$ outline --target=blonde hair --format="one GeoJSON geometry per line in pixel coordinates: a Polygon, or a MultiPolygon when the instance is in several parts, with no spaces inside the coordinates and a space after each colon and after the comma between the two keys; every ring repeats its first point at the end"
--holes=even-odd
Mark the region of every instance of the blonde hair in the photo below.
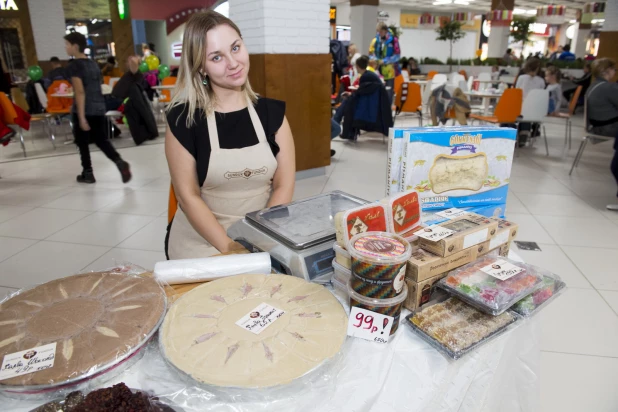
{"type": "Polygon", "coordinates": [[[606,71],[612,68],[615,68],[616,64],[613,60],[606,58],[601,58],[595,60],[592,64],[592,73],[595,78],[601,78],[605,76],[606,71]]]}
{"type": "Polygon", "coordinates": [[[388,31],[388,27],[386,23],[382,21],[380,22],[378,22],[376,28],[377,31],[381,30],[385,30],[388,31]]]}
{"type": "MultiPolygon", "coordinates": [[[[203,81],[202,69],[206,60],[206,40],[207,32],[220,25],[226,24],[236,31],[242,39],[241,33],[238,27],[228,18],[216,12],[211,10],[193,14],[187,23],[183,38],[182,52],[175,92],[167,109],[168,112],[177,106],[186,105],[188,110],[186,124],[187,128],[191,127],[195,121],[195,113],[197,109],[201,109],[203,114],[207,116],[214,111],[216,96],[210,84],[204,86],[203,81]]],[[[257,102],[257,95],[253,92],[248,79],[242,88],[246,95],[253,103],[257,102]]]]}

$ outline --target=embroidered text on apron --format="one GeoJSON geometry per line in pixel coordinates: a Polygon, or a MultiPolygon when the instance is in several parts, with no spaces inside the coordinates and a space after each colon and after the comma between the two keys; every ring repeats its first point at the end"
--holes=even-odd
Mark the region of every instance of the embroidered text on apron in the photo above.
{"type": "MultiPolygon", "coordinates": [[[[220,223],[226,230],[234,223],[250,212],[265,208],[270,197],[272,180],[277,167],[277,162],[267,141],[265,132],[252,102],[248,100],[248,111],[258,139],[258,144],[240,149],[221,149],[220,146],[215,116],[212,112],[207,118],[207,122],[211,151],[206,179],[201,188],[201,197],[220,223]]],[[[208,243],[192,226],[179,205],[170,230],[168,253],[170,259],[179,259],[207,257],[218,253],[217,249],[208,243]]]]}

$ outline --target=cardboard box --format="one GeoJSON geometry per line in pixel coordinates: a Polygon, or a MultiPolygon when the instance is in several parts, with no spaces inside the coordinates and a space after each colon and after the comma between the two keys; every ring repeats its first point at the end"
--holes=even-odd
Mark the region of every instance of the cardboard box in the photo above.
{"type": "Polygon", "coordinates": [[[451,270],[464,265],[470,263],[476,259],[478,255],[478,248],[472,247],[446,257],[439,256],[421,249],[414,251],[406,266],[406,277],[415,282],[421,282],[447,272],[451,270]]]}
{"type": "MultiPolygon", "coordinates": [[[[503,219],[506,208],[506,204],[496,204],[487,206],[469,207],[457,208],[467,212],[489,217],[493,217],[499,219],[503,219]]],[[[440,209],[438,210],[422,210],[422,223],[428,226],[439,224],[450,220],[436,214],[447,209],[440,209]]]]}
{"type": "Polygon", "coordinates": [[[452,235],[437,242],[430,241],[423,238],[419,238],[419,246],[423,249],[439,256],[447,257],[466,249],[491,239],[496,233],[499,221],[495,219],[471,213],[459,217],[437,225],[456,231],[452,235]]]}
{"type": "Polygon", "coordinates": [[[498,256],[507,257],[510,249],[510,245],[517,235],[518,229],[518,224],[503,219],[499,221],[498,228],[494,237],[490,240],[486,250],[480,253],[479,257],[490,253],[493,256],[498,256]]]}
{"type": "Polygon", "coordinates": [[[418,283],[406,277],[405,281],[408,288],[408,294],[404,303],[405,308],[412,311],[416,310],[426,303],[430,301],[435,289],[435,285],[438,281],[446,276],[449,273],[447,272],[418,283]]]}
{"type": "Polygon", "coordinates": [[[509,253],[510,251],[511,243],[507,243],[500,246],[488,252],[487,255],[497,257],[504,257],[508,258],[509,253]]]}

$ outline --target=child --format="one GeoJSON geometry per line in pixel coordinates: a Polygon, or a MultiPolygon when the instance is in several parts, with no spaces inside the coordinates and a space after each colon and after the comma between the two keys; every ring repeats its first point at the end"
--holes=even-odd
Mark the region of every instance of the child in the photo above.
{"type": "Polygon", "coordinates": [[[493,81],[497,81],[499,77],[500,73],[500,70],[498,65],[494,65],[492,68],[491,74],[491,78],[493,81]]]}
{"type": "Polygon", "coordinates": [[[559,112],[561,105],[563,95],[560,83],[561,74],[559,69],[555,66],[551,66],[546,69],[545,75],[545,79],[548,85],[547,89],[549,92],[549,101],[548,114],[553,114],[559,112]]]}

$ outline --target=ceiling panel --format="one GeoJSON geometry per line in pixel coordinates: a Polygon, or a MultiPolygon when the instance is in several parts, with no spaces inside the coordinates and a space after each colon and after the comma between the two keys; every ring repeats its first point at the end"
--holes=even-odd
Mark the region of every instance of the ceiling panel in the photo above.
{"type": "Polygon", "coordinates": [[[63,0],[63,6],[66,20],[85,20],[97,18],[98,19],[110,19],[109,0],[63,0]]]}

